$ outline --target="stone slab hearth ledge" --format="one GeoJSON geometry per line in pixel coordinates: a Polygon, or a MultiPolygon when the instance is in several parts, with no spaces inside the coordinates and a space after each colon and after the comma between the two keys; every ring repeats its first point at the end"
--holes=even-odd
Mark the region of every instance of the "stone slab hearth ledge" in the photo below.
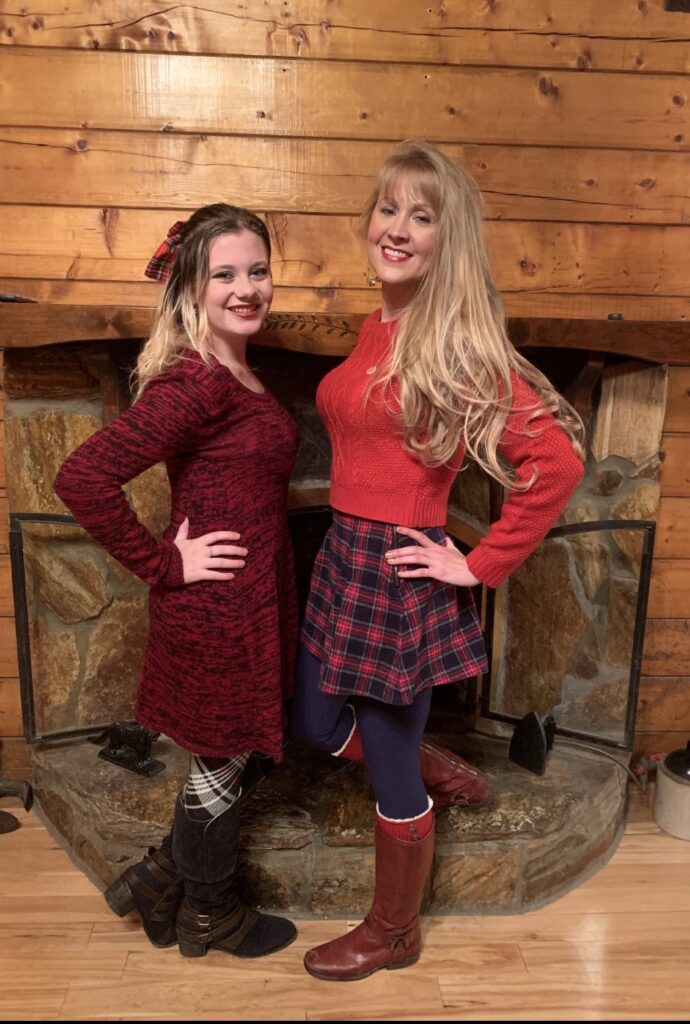
{"type": "MultiPolygon", "coordinates": [[[[541,778],[509,762],[507,741],[471,733],[454,740],[437,734],[435,738],[475,761],[492,779],[496,797],[491,807],[476,810],[444,809],[438,812],[436,854],[425,905],[427,914],[511,914],[533,910],[564,895],[598,870],[614,853],[625,826],[627,775],[623,764],[594,750],[566,745],[558,739],[548,756],[546,772],[541,778]]],[[[374,877],[373,825],[374,803],[364,768],[339,759],[287,745],[285,760],[248,800],[242,837],[242,864],[247,899],[262,907],[304,917],[347,917],[365,913],[370,906],[374,877]]],[[[166,762],[165,770],[148,779],[98,758],[98,747],[84,738],[36,745],[33,752],[35,795],[48,826],[84,872],[102,887],[162,838],[170,820],[175,796],[187,773],[188,755],[164,736],[154,745],[153,756],[166,762]]]]}

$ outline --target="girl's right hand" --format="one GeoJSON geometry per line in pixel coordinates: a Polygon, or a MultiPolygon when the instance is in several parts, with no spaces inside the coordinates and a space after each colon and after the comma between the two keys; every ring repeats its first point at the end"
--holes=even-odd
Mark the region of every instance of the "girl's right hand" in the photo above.
{"type": "Polygon", "coordinates": [[[189,540],[189,519],[185,518],[177,532],[174,541],[181,554],[183,565],[184,582],[188,584],[202,580],[211,580],[234,579],[234,573],[220,570],[239,569],[245,567],[245,559],[248,553],[246,548],[230,543],[240,538],[240,533],[229,531],[215,531],[193,539],[189,540]]]}

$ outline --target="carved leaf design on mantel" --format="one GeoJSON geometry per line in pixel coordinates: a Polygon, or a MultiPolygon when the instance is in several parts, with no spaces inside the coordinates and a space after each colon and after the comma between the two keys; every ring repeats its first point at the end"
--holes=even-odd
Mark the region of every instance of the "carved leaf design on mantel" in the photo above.
{"type": "Polygon", "coordinates": [[[269,313],[264,326],[265,331],[296,331],[313,333],[317,332],[321,335],[336,335],[340,337],[357,336],[359,325],[353,326],[348,319],[341,317],[294,313],[269,313]]]}

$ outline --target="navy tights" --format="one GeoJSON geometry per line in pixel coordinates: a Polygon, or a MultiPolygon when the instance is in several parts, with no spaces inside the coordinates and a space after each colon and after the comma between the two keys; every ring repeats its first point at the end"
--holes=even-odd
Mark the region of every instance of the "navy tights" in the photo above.
{"type": "Polygon", "coordinates": [[[323,693],[319,688],[321,663],[301,645],[298,656],[295,694],[292,710],[292,735],[297,742],[334,753],[344,746],[352,729],[354,709],[368,773],[381,814],[389,818],[402,819],[418,816],[428,808],[428,796],[420,773],[420,745],[430,706],[431,688],[423,690],[409,706],[391,705],[370,698],[339,696],[323,693]]]}

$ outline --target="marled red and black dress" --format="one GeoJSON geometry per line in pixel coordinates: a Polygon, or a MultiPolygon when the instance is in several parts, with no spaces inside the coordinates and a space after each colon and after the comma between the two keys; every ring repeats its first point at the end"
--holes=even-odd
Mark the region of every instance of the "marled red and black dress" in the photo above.
{"type": "Polygon", "coordinates": [[[81,445],[64,463],[55,481],[55,490],[76,518],[110,554],[150,585],[148,642],[136,704],[137,721],[166,735],[188,750],[204,755],[229,757],[252,749],[280,761],[282,754],[285,697],[290,693],[297,633],[297,616],[292,553],[286,514],[287,489],[297,449],[297,426],[289,414],[268,391],[258,395],[241,384],[227,368],[214,360],[209,368],[194,352],[151,382],[132,407],[81,445]],[[219,530],[236,530],[248,552],[245,567],[235,571],[234,579],[184,584],[181,555],[173,540],[184,518],[189,517],[191,538],[219,530]],[[160,541],[138,521],[121,487],[149,467],[164,460],[171,485],[171,522],[160,541]]]}

